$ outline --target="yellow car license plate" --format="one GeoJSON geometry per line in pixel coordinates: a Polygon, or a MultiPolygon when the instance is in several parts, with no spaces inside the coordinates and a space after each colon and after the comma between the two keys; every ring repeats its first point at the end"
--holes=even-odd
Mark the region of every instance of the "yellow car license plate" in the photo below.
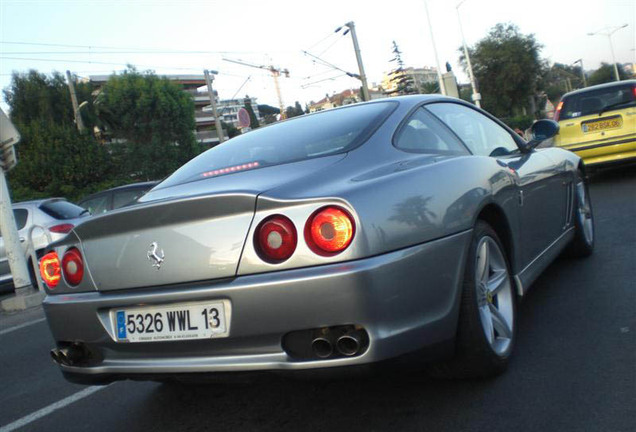
{"type": "Polygon", "coordinates": [[[613,129],[622,127],[622,117],[616,117],[614,118],[606,119],[582,124],[582,129],[584,133],[596,132],[609,129],[613,129]]]}

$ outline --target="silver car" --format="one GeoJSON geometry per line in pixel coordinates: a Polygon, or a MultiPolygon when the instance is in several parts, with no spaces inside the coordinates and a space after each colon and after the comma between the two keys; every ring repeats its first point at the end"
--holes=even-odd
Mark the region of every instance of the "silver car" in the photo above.
{"type": "MultiPolygon", "coordinates": [[[[62,238],[89,215],[88,211],[61,198],[50,198],[16,203],[12,206],[21,244],[26,254],[31,241],[37,257],[41,256],[44,249],[52,242],[62,238]]],[[[4,240],[0,235],[0,283],[6,283],[13,281],[6,254],[4,240]]],[[[28,257],[28,265],[32,280],[35,284],[35,275],[30,257],[28,257]]]]}
{"type": "Polygon", "coordinates": [[[140,199],[136,205],[95,217],[74,229],[42,258],[41,272],[48,285],[44,307],[57,347],[50,353],[68,380],[85,383],[102,383],[120,379],[162,379],[173,376],[254,371],[345,371],[387,360],[415,358],[439,374],[456,377],[491,376],[504,371],[514,347],[518,304],[536,278],[563,251],[583,257],[593,252],[594,228],[583,163],[577,155],[558,148],[536,149],[536,144],[558,132],[558,124],[547,119],[533,125],[534,140],[528,143],[491,115],[463,101],[437,96],[411,96],[359,104],[303,116],[253,131],[219,145],[190,161],[140,199]]]}

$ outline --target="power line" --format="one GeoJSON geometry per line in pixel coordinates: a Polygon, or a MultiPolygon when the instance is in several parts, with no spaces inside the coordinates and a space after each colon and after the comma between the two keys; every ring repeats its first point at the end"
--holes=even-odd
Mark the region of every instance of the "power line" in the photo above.
{"type": "MultiPolygon", "coordinates": [[[[193,67],[189,68],[169,66],[157,66],[138,64],[134,64],[130,62],[120,63],[98,61],[86,60],[58,59],[50,59],[34,58],[20,57],[0,56],[0,59],[21,60],[35,61],[69,63],[92,64],[122,66],[129,66],[129,65],[142,68],[172,70],[199,71],[201,67],[193,67]]],[[[241,75],[218,71],[221,75],[245,78],[245,75],[241,75]]],[[[92,72],[91,70],[86,72],[92,72]]]]}
{"type": "Polygon", "coordinates": [[[335,36],[335,33],[331,32],[329,34],[320,40],[309,47],[309,49],[312,49],[318,45],[325,41],[331,37],[335,36]]]}
{"type": "Polygon", "coordinates": [[[173,53],[177,52],[188,53],[260,53],[256,51],[219,51],[207,50],[201,51],[179,50],[172,50],[164,48],[147,48],[125,47],[101,46],[67,44],[44,43],[36,42],[8,41],[0,41],[0,44],[11,45],[43,46],[73,48],[83,48],[91,50],[97,49],[114,50],[131,50],[135,53],[150,52],[160,53],[165,52],[173,53]]]}
{"type": "MultiPolygon", "coordinates": [[[[22,57],[0,56],[0,59],[21,60],[35,61],[54,62],[77,63],[90,64],[113,65],[122,66],[126,66],[132,63],[119,63],[98,61],[86,60],[59,59],[52,59],[34,58],[22,57]]],[[[192,68],[170,67],[160,67],[144,65],[136,65],[140,67],[157,68],[167,68],[181,70],[198,70],[198,68],[192,68]]]]}
{"type": "Polygon", "coordinates": [[[300,86],[304,89],[319,83],[326,81],[333,80],[346,76],[346,74],[340,74],[335,76],[323,79],[309,83],[300,86]]]}
{"type": "Polygon", "coordinates": [[[338,38],[326,48],[318,54],[319,57],[323,55],[336,44],[344,38],[341,37],[339,38],[338,38]]]}
{"type": "Polygon", "coordinates": [[[303,50],[302,52],[306,55],[311,57],[318,61],[322,64],[344,73],[351,77],[358,78],[360,78],[358,74],[351,73],[342,69],[341,68],[326,61],[319,57],[308,52],[303,50]]]}
{"type": "Polygon", "coordinates": [[[183,54],[188,55],[192,54],[196,55],[205,54],[216,54],[237,53],[239,52],[227,51],[190,51],[176,50],[174,51],[4,51],[3,54],[18,55],[46,55],[69,54],[103,55],[110,54],[143,54],[147,55],[166,54],[183,54]]]}

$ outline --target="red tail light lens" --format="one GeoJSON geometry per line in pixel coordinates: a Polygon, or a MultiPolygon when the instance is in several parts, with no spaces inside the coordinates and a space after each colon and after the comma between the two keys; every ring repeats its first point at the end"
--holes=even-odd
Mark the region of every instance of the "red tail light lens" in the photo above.
{"type": "Polygon", "coordinates": [[[81,254],[77,248],[70,248],[64,255],[62,261],[62,268],[65,280],[67,281],[69,285],[75,286],[79,284],[83,277],[84,269],[83,260],[81,254]]]}
{"type": "Polygon", "coordinates": [[[56,252],[50,252],[43,256],[40,261],[40,273],[42,278],[48,287],[51,289],[55,288],[58,284],[60,280],[61,276],[61,268],[59,258],[56,252]]]}
{"type": "Polygon", "coordinates": [[[339,253],[345,250],[350,244],[353,238],[355,230],[355,224],[350,214],[345,210],[341,208],[333,206],[321,208],[311,216],[307,222],[305,229],[305,238],[308,245],[315,253],[322,255],[331,255],[339,253]]]}
{"type": "Polygon", "coordinates": [[[49,231],[55,233],[63,233],[65,234],[71,231],[74,227],[74,225],[72,224],[64,223],[66,224],[61,224],[50,227],[49,226],[49,231]]]}
{"type": "Polygon", "coordinates": [[[261,258],[265,261],[272,263],[279,263],[288,259],[295,251],[297,244],[297,236],[295,227],[291,220],[284,216],[280,215],[275,215],[269,217],[260,223],[256,230],[255,239],[255,247],[261,258]]]}
{"type": "Polygon", "coordinates": [[[563,105],[563,101],[560,101],[557,106],[554,115],[554,120],[557,121],[559,120],[561,110],[562,110],[563,105]]]}

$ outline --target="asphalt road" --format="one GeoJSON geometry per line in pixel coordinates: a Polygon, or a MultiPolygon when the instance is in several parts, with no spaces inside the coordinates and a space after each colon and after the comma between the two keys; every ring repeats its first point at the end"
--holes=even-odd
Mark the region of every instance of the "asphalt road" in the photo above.
{"type": "Polygon", "coordinates": [[[520,306],[519,331],[515,355],[506,374],[494,380],[468,381],[438,381],[414,374],[401,374],[346,381],[275,381],[186,387],[154,383],[118,382],[106,387],[85,387],[66,383],[47,354],[53,343],[41,311],[37,309],[15,315],[0,315],[0,432],[6,432],[22,424],[19,430],[40,431],[243,431],[247,430],[372,431],[404,430],[461,431],[634,431],[636,425],[636,166],[596,174],[591,186],[596,222],[597,242],[595,255],[585,260],[558,259],[540,278],[520,306]]]}

